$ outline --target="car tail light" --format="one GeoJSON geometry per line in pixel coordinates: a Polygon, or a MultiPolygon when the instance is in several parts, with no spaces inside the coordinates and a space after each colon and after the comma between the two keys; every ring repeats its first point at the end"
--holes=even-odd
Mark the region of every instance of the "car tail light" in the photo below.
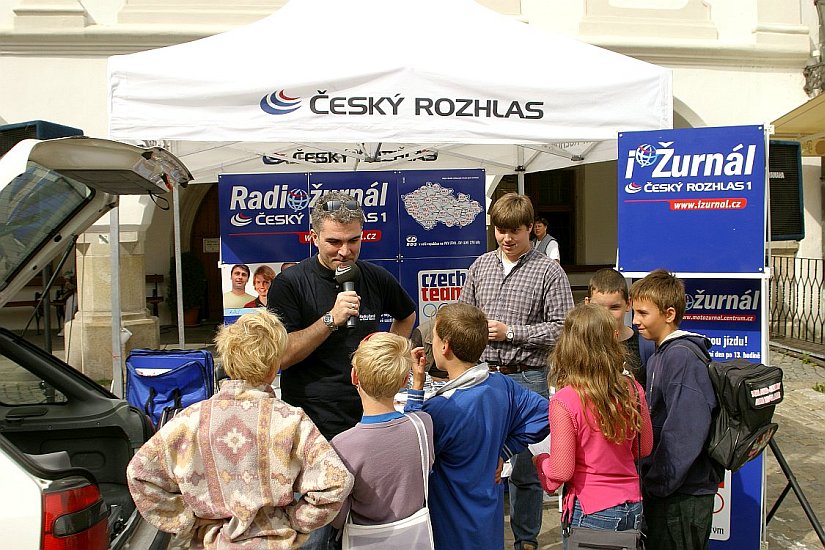
{"type": "Polygon", "coordinates": [[[84,478],[72,477],[58,480],[52,483],[50,487],[43,492],[43,535],[41,549],[46,550],[102,550],[109,547],[108,511],[102,499],[99,489],[84,478]]]}

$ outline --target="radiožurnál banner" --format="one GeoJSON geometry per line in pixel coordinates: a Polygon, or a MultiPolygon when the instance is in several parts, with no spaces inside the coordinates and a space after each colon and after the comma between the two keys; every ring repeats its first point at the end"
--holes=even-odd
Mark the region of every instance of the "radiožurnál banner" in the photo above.
{"type": "Polygon", "coordinates": [[[699,128],[620,133],[618,143],[618,240],[621,244],[617,263],[619,271],[631,273],[648,272],[661,267],[678,273],[764,273],[765,203],[765,131],[763,126],[732,127],[699,128]]]}
{"type": "Polygon", "coordinates": [[[221,238],[221,263],[224,297],[224,317],[228,323],[252,308],[253,298],[265,290],[265,285],[256,285],[256,280],[275,274],[316,252],[310,237],[310,213],[319,197],[329,191],[338,190],[347,192],[359,201],[365,213],[360,259],[374,262],[388,269],[417,303],[419,321],[432,317],[440,306],[456,300],[470,263],[486,251],[485,172],[479,169],[457,170],[238,174],[222,174],[219,178],[219,203],[221,238]],[[232,267],[237,264],[248,265],[250,274],[242,293],[239,280],[233,284],[232,267]],[[230,306],[226,299],[234,292],[242,297],[230,306]],[[249,299],[242,307],[237,305],[241,299],[249,299]]]}

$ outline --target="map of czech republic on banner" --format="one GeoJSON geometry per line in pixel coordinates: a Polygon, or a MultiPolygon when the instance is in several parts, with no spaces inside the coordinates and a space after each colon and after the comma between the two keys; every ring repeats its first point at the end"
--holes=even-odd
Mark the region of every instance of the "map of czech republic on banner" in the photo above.
{"type": "Polygon", "coordinates": [[[618,266],[619,272],[644,273],[662,267],[681,273],[763,273],[766,220],[765,190],[766,186],[765,130],[763,126],[740,126],[734,127],[699,128],[620,133],[618,143],[618,229],[621,246],[618,266]],[[668,227],[667,234],[662,234],[661,227],[668,227]]]}

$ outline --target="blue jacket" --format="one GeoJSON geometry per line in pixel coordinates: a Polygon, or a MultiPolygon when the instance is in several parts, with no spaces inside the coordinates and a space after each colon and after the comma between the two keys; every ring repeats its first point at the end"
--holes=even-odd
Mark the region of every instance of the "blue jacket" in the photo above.
{"type": "Polygon", "coordinates": [[[657,497],[665,497],[675,493],[694,495],[716,494],[723,472],[705,452],[705,445],[711,426],[712,413],[718,407],[706,364],[695,353],[703,353],[709,358],[710,341],[703,336],[683,331],[676,331],[667,337],[648,360],[646,396],[651,413],[654,441],[653,453],[642,461],[643,489],[645,494],[657,497]]]}
{"type": "MultiPolygon", "coordinates": [[[[470,369],[438,390],[433,397],[423,402],[423,410],[432,416],[434,436],[435,464],[429,479],[429,505],[436,548],[477,550],[490,549],[501,550],[504,543],[503,518],[503,484],[495,484],[494,479],[499,457],[506,459],[525,449],[528,444],[542,441],[549,433],[547,399],[514,383],[509,377],[496,373],[490,375],[486,362],[470,369]]],[[[423,393],[410,389],[406,410],[422,409],[423,393]]]]}

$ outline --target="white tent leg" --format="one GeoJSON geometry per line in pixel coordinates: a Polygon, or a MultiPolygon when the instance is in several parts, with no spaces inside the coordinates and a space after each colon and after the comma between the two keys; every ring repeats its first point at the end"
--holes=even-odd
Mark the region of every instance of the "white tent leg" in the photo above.
{"type": "Polygon", "coordinates": [[[185,341],[183,311],[183,289],[181,259],[181,239],[180,235],[181,231],[180,214],[180,197],[179,184],[175,182],[172,189],[173,195],[173,212],[174,234],[174,250],[176,281],[176,290],[177,320],[179,344],[179,349],[184,349],[185,341]]]}
{"type": "Polygon", "coordinates": [[[525,195],[525,177],[524,154],[524,147],[518,144],[517,149],[517,162],[518,164],[516,168],[517,174],[517,191],[519,195],[525,195]]]}
{"type": "Polygon", "coordinates": [[[111,341],[112,347],[112,392],[119,397],[123,397],[123,382],[122,359],[121,330],[120,270],[119,241],[120,237],[119,224],[119,205],[109,212],[109,241],[111,252],[111,291],[112,337],[111,341]]]}

